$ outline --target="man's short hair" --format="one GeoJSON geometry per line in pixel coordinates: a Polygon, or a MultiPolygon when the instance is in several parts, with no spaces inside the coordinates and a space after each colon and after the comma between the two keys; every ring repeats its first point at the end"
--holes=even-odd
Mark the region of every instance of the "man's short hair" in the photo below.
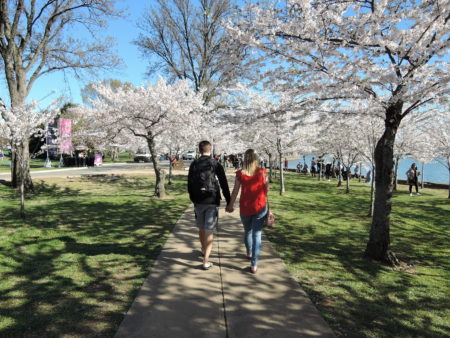
{"type": "Polygon", "coordinates": [[[205,140],[199,143],[199,151],[201,154],[206,153],[210,153],[212,147],[210,142],[205,140]]]}

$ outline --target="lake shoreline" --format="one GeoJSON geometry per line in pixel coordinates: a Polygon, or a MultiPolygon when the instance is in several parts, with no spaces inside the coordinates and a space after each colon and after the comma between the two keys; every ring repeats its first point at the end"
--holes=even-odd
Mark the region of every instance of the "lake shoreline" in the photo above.
{"type": "MultiPolygon", "coordinates": [[[[439,189],[448,189],[449,185],[448,184],[431,182],[424,181],[424,188],[439,189]]],[[[407,183],[407,180],[401,179],[397,179],[397,184],[405,185],[409,185],[407,183]]],[[[287,171],[292,172],[296,172],[296,169],[288,168],[287,171]]],[[[362,178],[362,180],[365,180],[365,176],[363,173],[362,178]]],[[[352,176],[352,179],[357,179],[359,178],[355,178],[353,174],[352,176]]],[[[419,185],[420,187],[421,183],[419,180],[419,185]]],[[[301,174],[305,175],[302,172],[301,174]]],[[[311,174],[306,174],[306,175],[310,175],[311,174]]]]}

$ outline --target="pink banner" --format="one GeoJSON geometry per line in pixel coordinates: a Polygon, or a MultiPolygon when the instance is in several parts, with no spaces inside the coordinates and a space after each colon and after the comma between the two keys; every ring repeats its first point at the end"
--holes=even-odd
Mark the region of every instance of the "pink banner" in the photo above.
{"type": "Polygon", "coordinates": [[[59,121],[60,127],[59,125],[60,137],[60,152],[63,153],[71,153],[72,151],[72,120],[68,119],[60,119],[59,121]]]}
{"type": "Polygon", "coordinates": [[[94,165],[98,166],[101,165],[102,165],[103,159],[102,154],[95,154],[94,165]]]}

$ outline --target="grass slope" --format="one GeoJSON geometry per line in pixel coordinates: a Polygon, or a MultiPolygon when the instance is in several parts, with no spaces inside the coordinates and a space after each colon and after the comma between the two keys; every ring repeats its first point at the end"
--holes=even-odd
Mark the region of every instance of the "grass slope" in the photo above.
{"type": "Polygon", "coordinates": [[[410,197],[405,186],[400,186],[401,191],[394,195],[391,233],[392,247],[404,264],[401,268],[394,269],[368,260],[363,257],[370,227],[370,218],[367,218],[370,187],[362,183],[351,182],[351,194],[345,194],[345,187],[336,188],[336,182],[319,181],[308,176],[287,174],[286,195],[280,197],[277,191],[278,183],[273,184],[270,194],[271,207],[277,217],[277,229],[266,232],[269,238],[300,285],[304,288],[337,335],[353,337],[429,337],[450,336],[450,286],[449,233],[450,205],[446,190],[423,190],[421,196],[410,197]]]}
{"type": "Polygon", "coordinates": [[[0,336],[22,336],[33,337],[66,336],[75,337],[98,336],[113,336],[165,241],[182,212],[189,203],[186,193],[185,178],[177,178],[172,186],[167,186],[171,199],[159,200],[151,197],[154,178],[124,176],[119,179],[109,177],[68,179],[52,179],[36,184],[37,193],[26,202],[27,217],[24,221],[18,218],[18,200],[14,198],[13,191],[0,185],[0,336]]]}

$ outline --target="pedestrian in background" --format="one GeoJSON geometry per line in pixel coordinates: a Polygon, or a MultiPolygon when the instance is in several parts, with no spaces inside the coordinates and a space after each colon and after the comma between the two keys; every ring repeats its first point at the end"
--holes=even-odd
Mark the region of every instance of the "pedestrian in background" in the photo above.
{"type": "Polygon", "coordinates": [[[409,186],[409,192],[411,197],[412,195],[412,189],[413,185],[415,186],[416,194],[416,195],[420,195],[419,191],[418,190],[418,176],[420,176],[420,172],[417,171],[417,167],[415,163],[414,162],[411,166],[411,167],[406,173],[407,178],[407,182],[409,186]]]}
{"type": "Polygon", "coordinates": [[[311,174],[314,178],[316,175],[316,162],[314,156],[311,161],[311,167],[310,172],[311,170],[311,174]]]}

